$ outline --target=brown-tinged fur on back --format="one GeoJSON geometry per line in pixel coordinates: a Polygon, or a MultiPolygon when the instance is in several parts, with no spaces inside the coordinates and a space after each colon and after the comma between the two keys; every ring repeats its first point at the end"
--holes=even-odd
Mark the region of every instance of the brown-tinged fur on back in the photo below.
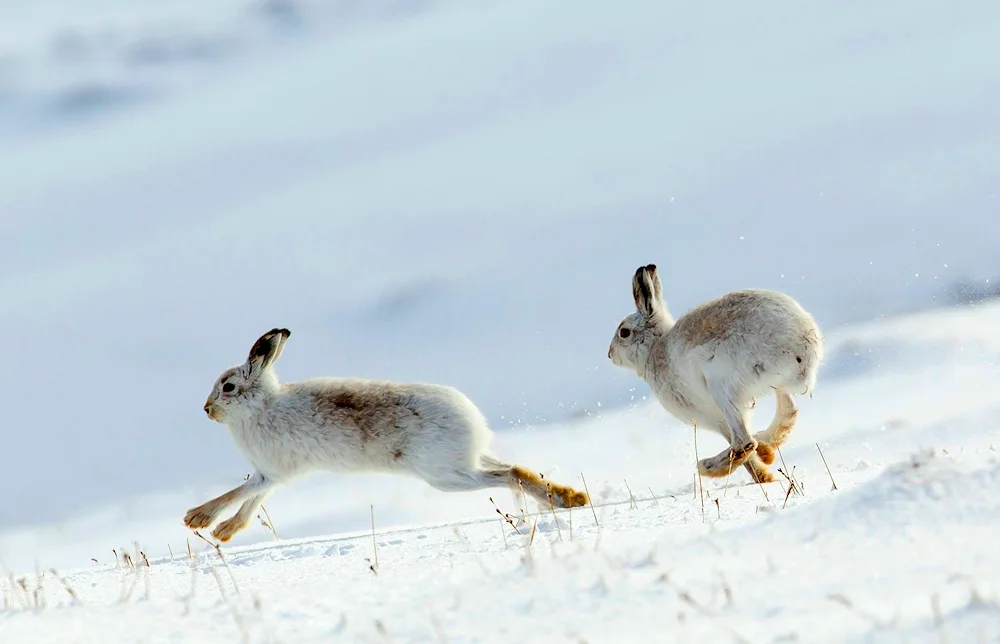
{"type": "Polygon", "coordinates": [[[386,430],[395,428],[399,410],[394,393],[383,389],[358,390],[346,388],[310,390],[308,393],[316,413],[323,418],[335,419],[338,423],[355,430],[363,444],[379,439],[386,430]]]}
{"type": "Polygon", "coordinates": [[[564,508],[581,507],[589,504],[589,499],[586,493],[578,491],[568,486],[561,485],[546,481],[542,476],[523,467],[515,465],[511,467],[508,476],[513,487],[520,485],[524,491],[539,501],[546,504],[551,502],[554,507],[564,508]]]}
{"type": "Polygon", "coordinates": [[[337,423],[340,429],[354,432],[362,448],[375,444],[383,446],[388,450],[387,455],[398,461],[406,451],[406,440],[407,434],[399,431],[400,426],[420,418],[420,413],[410,395],[382,387],[360,388],[355,387],[313,388],[305,390],[318,420],[337,423]]]}
{"type": "Polygon", "coordinates": [[[686,345],[690,347],[700,346],[714,340],[724,339],[735,333],[740,334],[760,330],[746,328],[748,320],[747,313],[760,297],[752,291],[737,291],[726,295],[692,309],[677,322],[673,331],[684,339],[686,345]]]}

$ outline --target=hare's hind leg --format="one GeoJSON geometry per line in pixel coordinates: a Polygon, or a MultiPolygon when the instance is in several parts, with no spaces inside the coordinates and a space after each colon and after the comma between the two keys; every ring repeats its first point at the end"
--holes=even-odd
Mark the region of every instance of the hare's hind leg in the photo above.
{"type": "Polygon", "coordinates": [[[489,488],[508,487],[514,490],[520,489],[533,498],[546,505],[551,502],[555,507],[562,508],[583,506],[590,502],[586,494],[570,487],[547,481],[542,476],[527,468],[517,465],[507,465],[490,458],[482,463],[491,469],[477,469],[468,471],[454,470],[443,476],[439,473],[429,477],[423,477],[431,486],[444,491],[470,491],[489,488]]]}
{"type": "Polygon", "coordinates": [[[188,511],[184,518],[185,525],[192,529],[204,528],[212,524],[221,512],[232,505],[271,489],[274,483],[265,478],[261,473],[257,472],[243,484],[188,511]]]}
{"type": "Polygon", "coordinates": [[[777,404],[774,417],[768,428],[755,434],[754,438],[759,441],[757,453],[764,463],[771,464],[774,460],[774,450],[784,444],[796,423],[798,412],[792,395],[785,389],[777,388],[775,392],[777,404]]]}

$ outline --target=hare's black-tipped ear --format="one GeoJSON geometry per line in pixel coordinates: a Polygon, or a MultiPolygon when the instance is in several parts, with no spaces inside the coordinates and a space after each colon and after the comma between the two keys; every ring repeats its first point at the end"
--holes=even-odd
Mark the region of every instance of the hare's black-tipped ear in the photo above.
{"type": "Polygon", "coordinates": [[[660,305],[662,294],[661,286],[655,264],[638,267],[633,277],[633,294],[637,310],[645,316],[650,317],[655,313],[660,305]]]}
{"type": "Polygon", "coordinates": [[[647,273],[653,284],[653,292],[655,302],[662,302],[662,287],[657,268],[655,264],[649,264],[645,267],[647,273]]]}
{"type": "Polygon", "coordinates": [[[256,373],[271,366],[280,356],[284,345],[290,335],[290,330],[282,328],[274,328],[261,336],[254,344],[249,353],[247,361],[250,366],[251,373],[256,373]]]}

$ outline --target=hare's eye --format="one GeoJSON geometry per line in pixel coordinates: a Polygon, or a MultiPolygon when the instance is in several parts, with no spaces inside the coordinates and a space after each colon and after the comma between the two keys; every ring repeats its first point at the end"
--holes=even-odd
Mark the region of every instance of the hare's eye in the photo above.
{"type": "Polygon", "coordinates": [[[222,391],[227,393],[231,392],[235,389],[235,385],[232,383],[228,383],[228,382],[223,385],[222,390],[222,391]]]}
{"type": "Polygon", "coordinates": [[[631,333],[630,329],[626,328],[621,328],[619,332],[619,336],[624,339],[629,337],[631,333]]]}

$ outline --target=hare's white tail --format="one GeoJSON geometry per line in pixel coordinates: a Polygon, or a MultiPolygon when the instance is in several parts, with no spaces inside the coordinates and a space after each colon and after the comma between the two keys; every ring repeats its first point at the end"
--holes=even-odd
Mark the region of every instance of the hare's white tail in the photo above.
{"type": "Polygon", "coordinates": [[[774,450],[784,444],[796,423],[798,412],[791,394],[783,389],[776,389],[775,393],[777,401],[776,411],[771,423],[766,429],[756,433],[754,437],[758,442],[756,453],[764,463],[769,465],[773,463],[775,458],[774,450]]]}

